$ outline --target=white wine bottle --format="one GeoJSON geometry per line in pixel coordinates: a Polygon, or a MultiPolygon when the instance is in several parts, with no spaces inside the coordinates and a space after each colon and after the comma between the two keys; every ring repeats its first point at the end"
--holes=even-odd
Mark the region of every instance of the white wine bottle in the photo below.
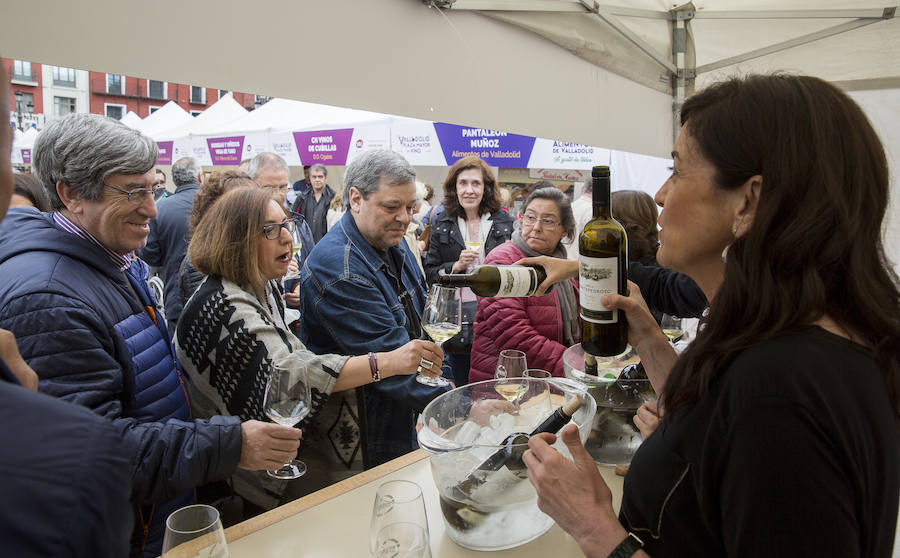
{"type": "Polygon", "coordinates": [[[593,218],[585,226],[579,237],[580,310],[582,321],[582,346],[585,352],[597,356],[616,356],[625,351],[627,346],[627,326],[624,314],[616,310],[605,307],[601,302],[601,297],[606,294],[617,293],[623,296],[627,294],[627,238],[624,228],[611,216],[610,201],[610,170],[608,166],[594,166],[592,170],[592,194],[593,218]]]}
{"type": "Polygon", "coordinates": [[[480,265],[470,274],[439,274],[437,281],[442,287],[469,287],[476,295],[484,297],[521,297],[532,296],[540,285],[546,278],[546,273],[542,266],[499,265],[480,265]]]}

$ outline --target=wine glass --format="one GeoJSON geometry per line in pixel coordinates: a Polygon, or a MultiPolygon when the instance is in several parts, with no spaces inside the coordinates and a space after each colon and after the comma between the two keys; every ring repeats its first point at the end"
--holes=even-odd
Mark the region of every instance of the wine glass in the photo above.
{"type": "MultiPolygon", "coordinates": [[[[308,382],[308,372],[306,363],[295,365],[290,367],[273,364],[264,397],[264,412],[272,421],[285,426],[294,426],[310,412],[311,398],[308,382]]],[[[307,468],[304,462],[295,459],[287,463],[281,468],[274,471],[268,471],[269,475],[275,478],[285,480],[295,479],[305,474],[307,468]]]]}
{"type": "Polygon", "coordinates": [[[218,510],[211,506],[198,504],[181,508],[171,513],[167,518],[162,550],[162,558],[192,557],[201,556],[213,558],[228,558],[229,554],[218,510]]]}
{"type": "Polygon", "coordinates": [[[414,482],[403,480],[395,480],[383,483],[377,489],[370,526],[370,552],[376,556],[430,556],[428,537],[428,525],[422,489],[414,482]],[[422,546],[427,553],[415,554],[414,549],[422,546]],[[397,554],[387,552],[393,549],[397,554]]]}
{"type": "Polygon", "coordinates": [[[299,268],[295,271],[289,269],[285,276],[284,275],[283,280],[289,280],[298,278],[300,275],[299,265],[300,263],[297,256],[302,249],[302,241],[300,237],[299,226],[295,226],[292,235],[292,239],[291,258],[297,262],[299,268]]]}
{"type": "Polygon", "coordinates": [[[374,554],[377,558],[431,558],[428,533],[421,526],[411,523],[393,523],[381,529],[376,538],[374,554]]]}
{"type": "Polygon", "coordinates": [[[479,251],[479,256],[478,260],[474,263],[467,266],[467,273],[471,273],[476,265],[479,263],[482,256],[480,251],[485,243],[480,239],[480,235],[477,233],[465,241],[465,244],[468,249],[479,251]]]}
{"type": "Polygon", "coordinates": [[[528,368],[524,373],[527,385],[527,392],[522,398],[522,415],[526,406],[527,406],[535,421],[533,426],[537,426],[541,422],[552,412],[552,408],[549,382],[553,375],[548,371],[542,369],[528,368]]]}
{"type": "Polygon", "coordinates": [[[684,334],[681,318],[667,314],[663,314],[660,325],[663,332],[672,344],[680,340],[684,334]]]}
{"type": "MultiPolygon", "coordinates": [[[[461,300],[459,296],[458,289],[445,287],[435,284],[431,288],[427,296],[425,309],[422,324],[424,330],[433,341],[440,345],[460,332],[462,311],[461,300]]],[[[443,386],[450,385],[448,381],[441,377],[432,378],[421,374],[416,375],[416,380],[426,385],[433,386],[443,386]]],[[[440,367],[441,363],[432,363],[432,366],[440,367]]]]}
{"type": "Polygon", "coordinates": [[[521,380],[527,369],[526,356],[524,352],[517,350],[507,349],[500,352],[494,377],[499,380],[495,385],[495,391],[505,399],[510,402],[514,402],[523,394],[527,387],[521,380]]]}

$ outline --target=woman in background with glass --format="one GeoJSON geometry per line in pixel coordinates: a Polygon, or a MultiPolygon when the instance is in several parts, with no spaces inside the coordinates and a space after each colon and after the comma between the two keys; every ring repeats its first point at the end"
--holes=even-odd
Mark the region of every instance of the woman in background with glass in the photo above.
{"type": "MultiPolygon", "coordinates": [[[[444,352],[430,341],[414,340],[393,351],[357,357],[312,354],[290,331],[284,317],[284,303],[276,282],[286,273],[291,256],[293,222],[267,189],[239,188],[225,194],[207,210],[194,231],[188,250],[189,259],[206,278],[185,306],[176,334],[176,353],[186,373],[194,418],[203,418],[219,414],[267,420],[263,406],[266,383],[273,364],[287,368],[307,366],[312,402],[312,417],[321,411],[331,392],[351,389],[393,375],[415,373],[422,359],[440,363],[444,352]],[[373,357],[377,366],[369,366],[373,357]]],[[[304,460],[310,468],[309,474],[301,480],[303,492],[310,492],[360,471],[361,459],[347,464],[317,422],[308,419],[302,423],[304,432],[304,460]]],[[[233,476],[235,491],[259,511],[278,505],[286,482],[268,478],[265,474],[241,474],[233,476]]],[[[440,371],[435,367],[422,373],[434,375],[440,371]]]]}
{"type": "MultiPolygon", "coordinates": [[[[579,342],[581,338],[577,282],[573,279],[557,283],[543,297],[481,298],[478,305],[469,379],[473,382],[493,378],[499,353],[505,349],[516,349],[525,353],[529,367],[547,370],[554,376],[564,376],[562,355],[566,348],[579,342]]],[[[565,259],[566,251],[563,240],[570,241],[576,234],[574,217],[568,197],[554,186],[533,190],[524,203],[520,228],[514,232],[512,238],[490,253],[485,260],[485,264],[510,265],[523,258],[544,255],[565,259]]]]}
{"type": "MultiPolygon", "coordinates": [[[[443,185],[444,196],[442,212],[436,215],[432,221],[430,241],[423,264],[428,285],[435,283],[439,273],[465,273],[481,262],[492,250],[510,239],[513,231],[513,218],[499,205],[495,178],[488,165],[478,157],[471,156],[459,160],[451,167],[443,185]]],[[[465,385],[469,371],[469,354],[472,346],[456,347],[455,338],[448,342],[449,358],[454,380],[457,386],[465,385]]],[[[476,296],[467,289],[463,292],[463,311],[464,319],[474,320],[476,296]]]]}

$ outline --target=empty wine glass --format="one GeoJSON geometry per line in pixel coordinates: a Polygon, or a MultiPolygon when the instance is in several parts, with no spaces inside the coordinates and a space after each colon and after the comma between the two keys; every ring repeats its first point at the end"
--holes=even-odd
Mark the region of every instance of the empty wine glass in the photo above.
{"type": "Polygon", "coordinates": [[[212,558],[228,558],[229,554],[218,510],[212,506],[204,505],[191,505],[172,512],[167,519],[162,550],[162,558],[173,558],[202,556],[212,558]]]}
{"type": "Polygon", "coordinates": [[[684,334],[681,318],[667,314],[663,314],[660,325],[663,332],[672,344],[680,340],[684,334]]]}
{"type": "MultiPolygon", "coordinates": [[[[292,362],[290,367],[273,364],[264,397],[264,412],[272,421],[285,426],[293,426],[303,419],[310,411],[311,397],[308,382],[308,372],[306,363],[292,362]]],[[[287,463],[281,468],[275,471],[268,471],[269,475],[275,478],[286,480],[295,479],[305,474],[307,468],[304,462],[295,459],[287,463]]]]}
{"type": "MultiPolygon", "coordinates": [[[[422,327],[431,339],[439,345],[458,334],[461,329],[462,307],[458,289],[445,287],[435,284],[431,288],[427,296],[422,323],[422,327]]],[[[443,386],[450,385],[448,381],[440,376],[434,378],[420,374],[416,375],[416,380],[426,385],[433,386],[443,386]]],[[[442,363],[430,363],[434,366],[440,367],[442,363]]]]}
{"type": "Polygon", "coordinates": [[[428,533],[421,526],[411,523],[394,523],[383,527],[378,534],[376,540],[374,554],[377,558],[431,558],[428,533]]]}
{"type": "Polygon", "coordinates": [[[527,368],[526,357],[525,353],[519,350],[507,349],[500,352],[495,373],[495,378],[499,380],[495,385],[495,391],[508,401],[515,402],[524,392],[527,388],[521,380],[524,375],[527,368]]]}
{"type": "Polygon", "coordinates": [[[422,489],[414,482],[402,480],[384,482],[377,489],[370,526],[370,552],[376,556],[430,556],[428,537],[428,525],[422,489]],[[416,554],[415,549],[424,546],[426,553],[416,554]],[[390,526],[399,526],[389,530],[390,526]]]}

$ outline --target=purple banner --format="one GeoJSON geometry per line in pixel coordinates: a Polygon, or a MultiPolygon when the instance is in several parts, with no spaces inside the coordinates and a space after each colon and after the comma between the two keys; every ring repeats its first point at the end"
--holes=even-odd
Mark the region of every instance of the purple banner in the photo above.
{"type": "Polygon", "coordinates": [[[33,151],[29,148],[23,148],[22,150],[21,148],[21,153],[23,161],[23,164],[31,164],[32,152],[33,151]]]}
{"type": "Polygon", "coordinates": [[[467,156],[478,156],[491,166],[503,167],[526,168],[535,142],[535,137],[519,135],[479,128],[474,128],[444,123],[434,122],[435,129],[446,160],[446,164],[450,165],[467,156]]]}
{"type": "Polygon", "coordinates": [[[245,136],[231,136],[233,137],[207,138],[208,148],[213,165],[239,165],[241,160],[244,140],[245,136]]]}
{"type": "Polygon", "coordinates": [[[173,141],[163,141],[157,142],[158,150],[158,154],[157,165],[172,165],[173,141]]]}
{"type": "Polygon", "coordinates": [[[320,163],[327,165],[345,165],[353,132],[352,128],[345,129],[327,130],[308,132],[293,132],[297,150],[302,165],[308,165],[320,163]]]}

